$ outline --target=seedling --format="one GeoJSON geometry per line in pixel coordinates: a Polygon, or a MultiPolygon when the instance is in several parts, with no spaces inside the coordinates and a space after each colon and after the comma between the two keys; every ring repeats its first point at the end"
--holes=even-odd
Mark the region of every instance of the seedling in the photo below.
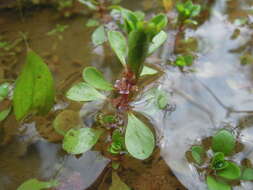
{"type": "Polygon", "coordinates": [[[53,29],[46,34],[49,36],[57,36],[59,40],[62,40],[63,38],[62,33],[70,26],[66,25],[57,24],[54,29],[53,29]]]}
{"type": "Polygon", "coordinates": [[[173,63],[173,65],[177,66],[181,68],[188,66],[191,66],[193,64],[194,58],[192,55],[180,55],[179,57],[178,55],[176,59],[173,63]]]}
{"type": "Polygon", "coordinates": [[[206,176],[206,182],[209,190],[230,190],[234,183],[230,183],[233,181],[244,180],[253,180],[253,169],[249,168],[245,168],[245,167],[237,164],[230,159],[233,154],[235,154],[236,140],[235,136],[229,131],[225,129],[222,129],[215,134],[212,138],[211,147],[212,152],[212,156],[206,153],[204,147],[200,145],[194,146],[191,149],[191,155],[193,160],[198,168],[202,168],[200,172],[204,172],[206,176]]]}

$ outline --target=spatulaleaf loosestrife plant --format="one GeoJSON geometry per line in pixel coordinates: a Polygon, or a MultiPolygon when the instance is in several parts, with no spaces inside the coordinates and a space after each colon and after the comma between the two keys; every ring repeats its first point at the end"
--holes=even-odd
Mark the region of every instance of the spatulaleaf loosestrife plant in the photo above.
{"type": "MultiPolygon", "coordinates": [[[[153,133],[135,114],[131,112],[131,108],[129,104],[132,100],[133,95],[137,90],[137,83],[139,78],[146,74],[157,73],[157,71],[151,68],[144,66],[144,62],[147,56],[154,52],[167,38],[167,34],[162,30],[167,24],[167,17],[163,13],[153,17],[151,20],[147,21],[140,19],[131,11],[121,8],[120,11],[123,11],[123,15],[128,41],[120,31],[108,31],[107,36],[111,47],[122,64],[124,68],[122,75],[122,78],[116,81],[114,85],[107,81],[99,71],[93,67],[86,67],[83,72],[83,78],[85,82],[81,82],[70,88],[66,95],[70,100],[79,101],[91,101],[100,99],[109,101],[114,106],[116,113],[111,115],[103,115],[100,119],[100,123],[110,129],[112,135],[111,138],[112,139],[108,151],[114,155],[116,155],[126,150],[134,157],[142,160],[147,158],[152,154],[155,144],[155,139],[153,133]],[[108,99],[102,91],[114,92],[115,94],[114,98],[108,99]],[[123,120],[123,116],[127,116],[127,126],[125,127],[123,120]]],[[[63,142],[63,148],[70,153],[78,153],[85,152],[88,148],[81,147],[81,151],[76,151],[77,147],[84,146],[83,144],[95,145],[101,133],[94,129],[88,133],[82,135],[81,139],[78,130],[73,130],[66,133],[63,142]],[[76,135],[79,140],[72,137],[76,135]],[[71,136],[72,140],[68,140],[71,136]],[[70,135],[67,133],[73,133],[70,135]]]]}
{"type": "Polygon", "coordinates": [[[176,8],[178,13],[178,24],[180,25],[188,24],[192,24],[196,25],[199,23],[195,20],[194,19],[200,14],[201,8],[201,6],[196,4],[193,4],[191,0],[187,0],[186,2],[182,3],[181,2],[176,4],[176,8]]]}
{"type": "Polygon", "coordinates": [[[212,138],[211,151],[212,149],[212,156],[208,156],[205,151],[204,147],[200,145],[193,146],[191,149],[191,154],[192,158],[196,164],[197,167],[200,167],[203,173],[203,167],[205,172],[206,178],[206,182],[209,190],[232,190],[232,181],[247,180],[253,180],[253,169],[244,167],[239,165],[231,160],[231,156],[235,153],[236,139],[234,135],[229,131],[225,129],[222,129],[215,134],[212,138]]]}

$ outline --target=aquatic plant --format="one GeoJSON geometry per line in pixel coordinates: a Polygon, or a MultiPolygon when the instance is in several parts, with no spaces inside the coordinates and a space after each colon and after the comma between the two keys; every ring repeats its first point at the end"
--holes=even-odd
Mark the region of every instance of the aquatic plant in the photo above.
{"type": "MultiPolygon", "coordinates": [[[[142,160],[147,158],[152,154],[155,144],[155,139],[153,133],[146,124],[137,117],[131,110],[130,102],[131,102],[134,95],[138,90],[138,79],[144,74],[158,72],[150,68],[144,66],[144,62],[147,56],[151,54],[165,41],[165,37],[160,38],[161,35],[168,37],[162,30],[167,25],[167,19],[165,15],[160,14],[147,21],[140,19],[132,12],[122,8],[118,9],[123,12],[125,25],[123,27],[126,32],[127,30],[128,42],[121,32],[112,30],[107,33],[109,43],[124,68],[121,79],[117,80],[114,85],[107,81],[99,71],[93,67],[86,67],[83,71],[83,78],[85,82],[81,82],[71,87],[68,91],[66,95],[70,100],[79,101],[85,101],[104,100],[109,101],[116,110],[115,114],[111,115],[102,115],[98,120],[102,127],[110,130],[112,135],[111,137],[112,141],[107,150],[114,155],[125,151],[125,149],[134,157],[142,160]],[[102,91],[114,92],[114,97],[108,98],[102,91]],[[127,124],[123,122],[126,115],[127,117],[127,124]]],[[[70,144],[74,146],[62,146],[68,153],[82,153],[78,151],[73,151],[79,143],[84,144],[83,139],[89,139],[88,144],[92,145],[96,144],[98,138],[101,134],[101,129],[97,129],[91,130],[87,133],[83,134],[83,138],[79,138],[80,130],[85,130],[83,129],[76,130],[72,129],[70,137],[66,134],[64,137],[63,144],[70,144]],[[79,136],[77,138],[73,138],[75,134],[79,136]],[[74,140],[69,140],[71,136],[74,140]]],[[[83,152],[87,150],[83,148],[83,152]]]]}
{"type": "Polygon", "coordinates": [[[211,143],[211,147],[212,153],[206,152],[206,149],[202,145],[198,145],[192,146],[191,151],[191,156],[197,167],[202,173],[203,171],[206,178],[206,182],[209,190],[230,190],[233,185],[232,181],[241,180],[253,180],[253,169],[238,164],[231,160],[233,155],[235,153],[236,143],[236,139],[234,135],[229,131],[225,129],[222,129],[215,134],[212,138],[211,143]]]}

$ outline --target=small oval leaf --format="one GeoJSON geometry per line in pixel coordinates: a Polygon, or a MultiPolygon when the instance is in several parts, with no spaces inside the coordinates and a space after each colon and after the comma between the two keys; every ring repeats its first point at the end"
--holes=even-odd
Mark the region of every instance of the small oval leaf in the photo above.
{"type": "Polygon", "coordinates": [[[209,176],[207,176],[207,180],[208,190],[231,190],[231,187],[227,184],[226,183],[215,180],[213,177],[209,176]]]}
{"type": "Polygon", "coordinates": [[[126,59],[125,61],[128,52],[128,48],[127,43],[125,38],[120,32],[116,31],[109,31],[108,34],[108,39],[111,47],[115,53],[122,64],[124,67],[126,64],[126,59]]]}
{"type": "Polygon", "coordinates": [[[53,127],[57,133],[63,136],[71,129],[73,128],[76,129],[80,128],[80,124],[81,122],[79,116],[80,115],[76,112],[71,110],[64,110],[56,116],[55,120],[53,122],[53,127]]]}
{"type": "Polygon", "coordinates": [[[10,84],[8,83],[2,83],[0,86],[0,101],[1,101],[7,97],[9,92],[9,88],[10,84]]]}
{"type": "Polygon", "coordinates": [[[228,166],[225,169],[217,171],[217,175],[226,179],[234,180],[240,178],[241,174],[241,169],[236,164],[232,162],[228,162],[228,166]]]}
{"type": "Polygon", "coordinates": [[[113,88],[112,84],[105,80],[104,77],[101,72],[99,72],[96,68],[92,67],[86,67],[83,71],[83,78],[87,83],[96,88],[102,90],[110,91],[114,89],[113,88]]]}
{"type": "Polygon", "coordinates": [[[92,101],[101,99],[105,99],[106,97],[102,94],[99,92],[94,88],[88,84],[83,82],[81,82],[71,87],[67,93],[66,96],[68,99],[76,101],[92,101]]]}
{"type": "Polygon", "coordinates": [[[158,71],[150,67],[146,66],[144,66],[140,76],[149,75],[153,75],[158,73],[158,71]]]}
{"type": "Polygon", "coordinates": [[[36,179],[30,179],[28,180],[19,186],[17,190],[44,190],[50,188],[57,187],[59,185],[58,181],[53,180],[48,182],[43,182],[36,179]]]}
{"type": "Polygon", "coordinates": [[[11,107],[9,107],[9,108],[0,112],[0,122],[6,119],[9,114],[11,111],[11,107]]]}
{"type": "Polygon", "coordinates": [[[234,151],[236,140],[233,134],[227,130],[223,129],[221,130],[213,136],[212,141],[212,150],[215,152],[223,152],[226,156],[231,154],[234,151]]]}
{"type": "Polygon", "coordinates": [[[69,130],[64,137],[63,144],[63,149],[67,152],[71,154],[81,154],[89,150],[95,145],[103,131],[101,130],[94,129],[90,128],[82,128],[77,130],[73,129],[69,130]]]}
{"type": "Polygon", "coordinates": [[[99,26],[92,34],[92,41],[95,46],[97,46],[103,44],[106,40],[106,38],[105,29],[103,25],[99,26]]]}
{"type": "Polygon", "coordinates": [[[149,47],[148,53],[149,55],[153,53],[166,41],[167,37],[168,36],[166,32],[162,31],[161,31],[156,35],[154,36],[151,43],[149,47]]]}
{"type": "Polygon", "coordinates": [[[197,164],[201,164],[203,161],[204,152],[204,148],[201,146],[193,146],[191,149],[191,154],[194,160],[197,164]]]}
{"type": "Polygon", "coordinates": [[[134,157],[138,159],[143,160],[149,157],[152,153],[154,149],[155,145],[155,139],[153,134],[151,130],[141,121],[132,114],[130,112],[128,115],[128,122],[125,135],[125,139],[126,147],[129,153],[134,157]]]}
{"type": "Polygon", "coordinates": [[[242,173],[241,179],[244,180],[249,181],[253,180],[253,169],[251,168],[245,168],[242,173]]]}

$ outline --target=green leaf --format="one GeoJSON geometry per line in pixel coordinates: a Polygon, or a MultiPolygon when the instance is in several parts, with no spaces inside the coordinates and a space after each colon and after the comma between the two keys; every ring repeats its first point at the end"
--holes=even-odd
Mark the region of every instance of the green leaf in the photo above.
{"type": "Polygon", "coordinates": [[[198,16],[199,15],[201,10],[201,6],[199,5],[194,5],[191,11],[191,16],[192,18],[198,16]]]}
{"type": "Polygon", "coordinates": [[[53,127],[57,133],[63,136],[71,129],[73,128],[76,129],[80,128],[80,121],[79,114],[77,112],[70,110],[64,110],[58,114],[53,122],[53,127]]]}
{"type": "Polygon", "coordinates": [[[145,30],[143,29],[138,29],[140,30],[135,30],[130,33],[129,36],[128,45],[129,49],[128,56],[128,64],[131,71],[135,73],[137,79],[139,77],[142,71],[144,64],[144,62],[148,52],[149,41],[148,36],[145,30]]]}
{"type": "Polygon", "coordinates": [[[132,114],[130,112],[128,115],[128,122],[125,135],[125,141],[126,147],[129,153],[134,157],[138,159],[143,160],[149,157],[152,153],[154,149],[155,145],[155,139],[153,134],[151,130],[141,121],[132,114]]]}
{"type": "Polygon", "coordinates": [[[227,168],[229,164],[228,161],[225,160],[225,156],[223,152],[217,152],[212,159],[212,168],[215,170],[221,170],[226,168],[226,166],[227,168]]]}
{"type": "Polygon", "coordinates": [[[158,73],[158,71],[150,67],[146,66],[144,66],[140,76],[149,75],[153,75],[158,73]]]}
{"type": "Polygon", "coordinates": [[[213,136],[212,141],[212,150],[215,152],[222,152],[226,155],[230,155],[233,151],[235,147],[236,140],[233,134],[227,130],[223,129],[221,130],[213,136]]]}
{"type": "Polygon", "coordinates": [[[194,160],[197,164],[202,164],[203,160],[204,153],[205,151],[203,147],[201,146],[193,146],[191,149],[191,154],[194,160]]]}
{"type": "Polygon", "coordinates": [[[94,19],[89,19],[86,24],[87,27],[94,27],[99,25],[100,24],[98,20],[94,19]]]}
{"type": "Polygon", "coordinates": [[[231,190],[231,187],[227,184],[223,182],[215,180],[213,177],[209,176],[207,176],[207,180],[208,190],[231,190]]]}
{"type": "Polygon", "coordinates": [[[36,111],[40,114],[45,114],[49,112],[54,103],[55,91],[53,78],[48,67],[43,61],[36,53],[32,51],[28,51],[27,57],[26,59],[26,63],[21,73],[16,82],[16,85],[14,91],[13,103],[14,105],[14,112],[17,120],[21,120],[26,116],[32,111],[36,111]]]}
{"type": "Polygon", "coordinates": [[[123,19],[125,23],[125,29],[127,33],[131,33],[130,32],[137,29],[138,27],[138,23],[139,21],[135,13],[127,9],[123,8],[119,9],[121,10],[121,12],[123,19]]]}
{"type": "Polygon", "coordinates": [[[105,29],[103,25],[100,26],[93,32],[92,37],[92,41],[95,46],[97,46],[103,44],[106,40],[106,38],[105,29]]]}
{"type": "Polygon", "coordinates": [[[249,181],[253,180],[253,169],[251,168],[245,168],[242,173],[241,179],[247,181],[249,181]]]}
{"type": "Polygon", "coordinates": [[[124,138],[120,131],[121,130],[114,130],[113,133],[112,138],[112,142],[108,149],[109,152],[113,154],[118,154],[122,151],[124,150],[124,138]]]}
{"type": "Polygon", "coordinates": [[[159,32],[167,26],[168,20],[167,15],[163,14],[159,14],[155,16],[150,20],[151,21],[148,23],[153,23],[156,27],[156,31],[159,32]]]}
{"type": "Polygon", "coordinates": [[[71,154],[81,154],[91,149],[97,142],[99,138],[103,131],[101,130],[90,128],[82,128],[77,130],[73,129],[70,129],[66,134],[64,137],[63,144],[63,149],[67,152],[71,154]]]}
{"type": "Polygon", "coordinates": [[[168,104],[169,100],[168,99],[168,93],[166,91],[162,90],[156,90],[156,97],[157,105],[159,109],[165,109],[168,104]]]}
{"type": "Polygon", "coordinates": [[[95,88],[102,90],[109,91],[113,90],[113,88],[112,84],[105,80],[105,79],[101,72],[100,72],[94,67],[86,67],[83,71],[83,78],[87,83],[95,88]]]}
{"type": "Polygon", "coordinates": [[[106,97],[95,89],[95,88],[86,83],[82,82],[79,83],[75,85],[70,88],[66,95],[67,98],[74,101],[92,101],[101,99],[105,99],[106,97]]]}
{"type": "Polygon", "coordinates": [[[175,62],[174,64],[179,67],[190,66],[193,64],[194,57],[191,55],[181,55],[177,57],[175,62]]]}
{"type": "Polygon", "coordinates": [[[6,119],[9,114],[11,111],[11,107],[9,107],[9,108],[4,110],[0,112],[0,122],[6,119]]]}
{"type": "Polygon", "coordinates": [[[9,92],[9,88],[10,84],[8,83],[2,83],[0,86],[0,101],[1,101],[7,97],[9,92]]]}
{"type": "Polygon", "coordinates": [[[143,21],[145,17],[145,13],[141,11],[135,11],[134,13],[135,15],[139,21],[143,21]]]}
{"type": "Polygon", "coordinates": [[[233,180],[240,178],[241,174],[241,170],[236,164],[232,162],[228,162],[228,166],[224,169],[223,170],[219,170],[217,171],[217,175],[226,179],[233,180]]]}
{"type": "Polygon", "coordinates": [[[167,37],[167,33],[163,31],[161,31],[156,35],[154,36],[151,43],[149,47],[148,54],[152,54],[153,53],[166,41],[167,37]]]}
{"type": "Polygon", "coordinates": [[[118,176],[116,172],[112,172],[112,184],[109,189],[110,190],[130,190],[130,189],[125,183],[121,181],[120,177],[118,176]]]}
{"type": "Polygon", "coordinates": [[[59,185],[58,181],[54,180],[47,182],[38,181],[37,179],[30,179],[28,180],[21,185],[19,186],[17,190],[42,190],[50,188],[57,187],[59,185]]]}
{"type": "Polygon", "coordinates": [[[122,64],[124,67],[126,64],[126,59],[125,61],[128,51],[127,43],[125,37],[120,32],[116,31],[109,31],[108,34],[108,39],[111,47],[115,53],[122,64]]]}

